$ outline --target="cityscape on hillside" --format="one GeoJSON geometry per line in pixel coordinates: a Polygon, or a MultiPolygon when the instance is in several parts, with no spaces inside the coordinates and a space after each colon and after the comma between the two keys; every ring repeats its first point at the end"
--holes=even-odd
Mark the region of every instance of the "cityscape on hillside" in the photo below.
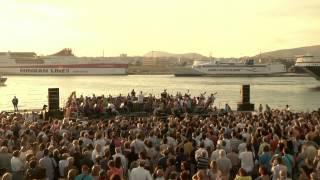
{"type": "Polygon", "coordinates": [[[286,66],[287,72],[300,73],[305,73],[304,69],[294,66],[297,59],[297,56],[306,55],[320,56],[320,45],[315,46],[311,46],[288,49],[285,49],[261,53],[254,56],[234,57],[221,57],[207,56],[196,53],[190,53],[176,54],[167,52],[159,51],[151,51],[141,56],[131,56],[126,54],[122,54],[118,57],[111,57],[120,60],[126,60],[129,64],[129,74],[168,74],[173,73],[174,69],[178,66],[191,66],[194,61],[204,61],[217,60],[227,62],[244,62],[245,60],[252,59],[259,63],[272,63],[270,62],[281,63],[286,66]]]}

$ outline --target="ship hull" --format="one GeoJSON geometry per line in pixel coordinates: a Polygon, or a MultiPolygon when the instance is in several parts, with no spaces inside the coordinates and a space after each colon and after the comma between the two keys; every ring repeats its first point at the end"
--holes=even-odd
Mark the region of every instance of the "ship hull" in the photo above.
{"type": "Polygon", "coordinates": [[[59,75],[127,75],[127,68],[69,68],[34,68],[30,67],[18,68],[1,68],[0,66],[0,73],[8,75],[59,75]]]}
{"type": "Polygon", "coordinates": [[[214,77],[233,76],[272,76],[281,74],[286,72],[285,67],[282,65],[267,65],[265,66],[253,66],[249,67],[241,66],[212,66],[208,68],[195,68],[191,67],[179,68],[175,70],[175,76],[179,77],[184,76],[210,76],[214,77]]]}
{"type": "Polygon", "coordinates": [[[200,75],[190,74],[174,74],[175,77],[275,77],[283,75],[285,73],[273,73],[271,74],[204,74],[200,75]]]}
{"type": "Polygon", "coordinates": [[[77,57],[72,54],[71,49],[63,49],[63,50],[53,55],[45,56],[38,56],[34,53],[26,52],[10,52],[0,53],[0,74],[11,75],[46,75],[50,76],[61,75],[127,75],[128,63],[120,58],[108,57],[77,57]]]}
{"type": "Polygon", "coordinates": [[[316,79],[320,81],[320,59],[312,56],[300,56],[302,57],[298,57],[296,62],[296,66],[299,67],[303,68],[303,69],[316,79]]]}
{"type": "Polygon", "coordinates": [[[320,66],[307,66],[302,68],[307,71],[310,75],[314,77],[315,79],[320,80],[320,66]]]}

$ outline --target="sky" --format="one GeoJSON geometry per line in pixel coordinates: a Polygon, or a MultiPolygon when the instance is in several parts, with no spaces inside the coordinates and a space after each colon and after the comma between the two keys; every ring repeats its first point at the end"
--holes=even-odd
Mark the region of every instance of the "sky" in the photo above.
{"type": "Polygon", "coordinates": [[[163,51],[175,53],[197,52],[206,56],[225,57],[234,57],[255,55],[260,53],[279,49],[315,45],[320,44],[320,0],[0,0],[0,51],[32,51],[43,55],[52,54],[64,48],[71,48],[77,56],[101,56],[104,51],[104,56],[117,56],[125,52],[128,56],[143,55],[150,51],[163,51]]]}

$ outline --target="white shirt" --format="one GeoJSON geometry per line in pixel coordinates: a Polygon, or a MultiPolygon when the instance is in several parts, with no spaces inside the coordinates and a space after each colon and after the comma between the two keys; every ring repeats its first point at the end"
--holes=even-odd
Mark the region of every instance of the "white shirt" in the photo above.
{"type": "Polygon", "coordinates": [[[220,149],[217,149],[211,153],[211,155],[210,160],[213,161],[213,160],[216,161],[219,157],[219,153],[220,149]]]}
{"type": "Polygon", "coordinates": [[[247,144],[245,143],[241,143],[240,145],[239,143],[238,150],[239,154],[245,151],[247,144]]]}
{"type": "Polygon", "coordinates": [[[11,168],[13,172],[16,172],[24,170],[24,164],[21,159],[16,157],[12,157],[11,160],[11,168]]]}
{"type": "Polygon", "coordinates": [[[145,150],[145,147],[144,142],[139,139],[135,139],[130,145],[130,147],[134,147],[135,153],[138,154],[145,150]]]}
{"type": "Polygon", "coordinates": [[[204,141],[204,144],[205,148],[210,148],[212,150],[214,147],[213,141],[207,137],[206,138],[204,141]]]}
{"type": "Polygon", "coordinates": [[[144,97],[144,95],[143,94],[139,94],[138,97],[138,103],[143,103],[144,97]]]}
{"type": "Polygon", "coordinates": [[[244,151],[246,152],[242,152],[239,154],[239,158],[241,161],[241,168],[242,168],[248,172],[248,173],[252,171],[254,167],[254,163],[253,154],[251,151],[244,151]]]}
{"type": "Polygon", "coordinates": [[[68,165],[68,161],[66,160],[60,160],[59,163],[59,170],[60,176],[64,177],[64,171],[65,169],[68,165]]]}
{"type": "Polygon", "coordinates": [[[272,170],[272,180],[276,180],[278,179],[280,175],[280,171],[285,171],[287,174],[287,167],[285,165],[279,164],[277,165],[273,167],[272,166],[271,172],[272,170]]]}
{"type": "Polygon", "coordinates": [[[115,105],[111,103],[108,103],[108,104],[107,108],[113,110],[115,109],[115,105]]]}
{"type": "Polygon", "coordinates": [[[106,141],[103,139],[98,139],[94,141],[94,147],[98,144],[102,145],[100,146],[103,147],[106,145],[106,141]]]}
{"type": "Polygon", "coordinates": [[[152,180],[152,177],[149,171],[148,171],[142,167],[139,166],[139,167],[132,169],[130,176],[130,180],[152,180]]]}
{"type": "Polygon", "coordinates": [[[99,153],[95,148],[92,153],[92,160],[95,164],[96,160],[97,155],[98,156],[103,157],[104,156],[104,152],[102,149],[99,153]]]}
{"type": "Polygon", "coordinates": [[[85,147],[90,144],[94,145],[93,144],[93,141],[89,138],[85,137],[81,137],[83,138],[79,138],[83,141],[83,145],[81,146],[85,147]]]}

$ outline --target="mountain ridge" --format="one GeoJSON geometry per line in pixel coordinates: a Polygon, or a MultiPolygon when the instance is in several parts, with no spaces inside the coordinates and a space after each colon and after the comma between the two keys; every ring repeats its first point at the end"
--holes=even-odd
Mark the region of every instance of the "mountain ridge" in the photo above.
{"type": "Polygon", "coordinates": [[[169,57],[182,58],[197,59],[201,59],[206,57],[198,53],[192,53],[194,52],[188,53],[171,53],[163,51],[151,51],[143,55],[145,57],[169,57]]]}
{"type": "Polygon", "coordinates": [[[285,59],[290,58],[296,58],[296,56],[301,55],[307,55],[320,56],[320,45],[314,45],[312,46],[308,46],[293,48],[283,49],[271,51],[259,54],[254,56],[255,57],[260,57],[258,56],[264,57],[277,58],[281,58],[285,59]]]}
{"type": "MultiPolygon", "coordinates": [[[[313,45],[311,46],[306,46],[293,48],[289,48],[276,50],[266,52],[252,56],[256,58],[260,56],[264,58],[271,58],[290,59],[294,59],[299,55],[307,55],[320,56],[320,45],[313,45]]],[[[208,57],[201,54],[192,52],[190,53],[173,53],[162,51],[151,51],[143,55],[145,57],[153,57],[157,58],[162,57],[180,58],[197,59],[203,59],[208,58],[208,57]]]]}

